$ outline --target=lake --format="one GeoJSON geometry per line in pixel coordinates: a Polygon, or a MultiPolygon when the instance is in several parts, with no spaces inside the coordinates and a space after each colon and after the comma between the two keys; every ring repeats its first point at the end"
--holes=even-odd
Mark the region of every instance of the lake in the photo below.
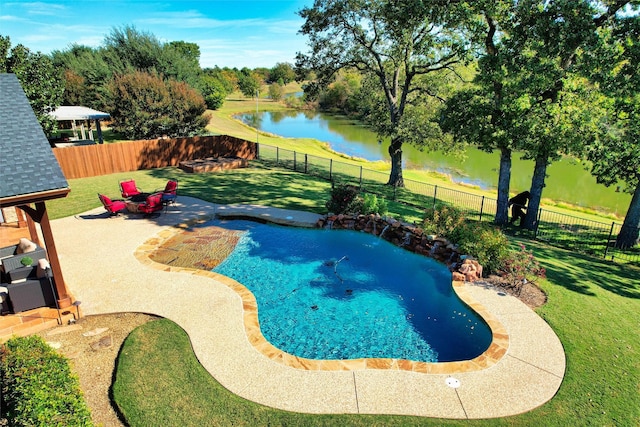
{"type": "MultiPolygon", "coordinates": [[[[236,116],[243,122],[267,132],[285,137],[300,138],[313,138],[327,143],[334,151],[372,161],[389,161],[388,149],[390,140],[379,141],[375,133],[358,122],[344,117],[310,111],[288,111],[286,112],[259,112],[257,121],[255,113],[246,113],[236,116]]],[[[569,158],[565,158],[549,165],[543,197],[566,202],[579,206],[610,211],[622,216],[626,213],[632,196],[622,192],[617,192],[615,187],[608,188],[597,183],[580,162],[569,158]]],[[[404,167],[410,169],[427,170],[439,172],[450,176],[453,182],[472,184],[487,189],[493,189],[497,187],[499,163],[499,152],[487,153],[474,148],[467,149],[463,160],[438,152],[423,152],[407,144],[403,148],[404,167]]],[[[520,159],[516,152],[512,159],[511,192],[519,192],[529,189],[534,165],[533,161],[520,159]]]]}

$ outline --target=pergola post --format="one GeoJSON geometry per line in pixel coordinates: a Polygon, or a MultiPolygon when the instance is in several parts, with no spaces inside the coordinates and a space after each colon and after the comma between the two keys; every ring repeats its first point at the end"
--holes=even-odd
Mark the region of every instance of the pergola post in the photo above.
{"type": "Polygon", "coordinates": [[[103,140],[102,132],[101,128],[100,121],[101,120],[97,119],[95,121],[98,138],[98,142],[99,144],[103,144],[104,141],[103,140]]]}
{"type": "Polygon", "coordinates": [[[28,214],[32,219],[40,224],[50,266],[52,271],[56,289],[58,296],[58,304],[60,308],[66,308],[72,305],[72,299],[68,291],[59,262],[58,255],[45,203],[43,202],[35,202],[36,209],[21,204],[20,208],[28,214]]]}

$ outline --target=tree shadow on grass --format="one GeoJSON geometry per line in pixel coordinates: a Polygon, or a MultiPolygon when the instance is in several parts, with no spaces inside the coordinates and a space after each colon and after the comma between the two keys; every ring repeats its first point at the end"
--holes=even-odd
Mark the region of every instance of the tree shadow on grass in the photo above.
{"type": "Polygon", "coordinates": [[[530,242],[525,245],[534,247],[534,253],[545,267],[547,278],[556,284],[578,293],[594,296],[594,292],[589,289],[593,284],[622,297],[640,299],[640,269],[630,264],[617,264],[538,243],[534,245],[530,242]]]}
{"type": "Polygon", "coordinates": [[[202,173],[187,173],[177,168],[165,168],[149,170],[150,174],[157,178],[168,179],[177,179],[179,183],[178,192],[178,198],[183,194],[214,203],[225,204],[267,204],[273,207],[311,211],[321,213],[325,211],[324,204],[330,193],[330,183],[318,180],[317,178],[298,173],[268,169],[252,164],[251,167],[218,172],[202,173]]]}

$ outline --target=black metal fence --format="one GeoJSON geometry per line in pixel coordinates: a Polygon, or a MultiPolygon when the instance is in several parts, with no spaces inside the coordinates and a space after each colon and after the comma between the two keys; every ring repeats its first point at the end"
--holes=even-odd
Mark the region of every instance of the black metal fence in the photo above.
{"type": "MultiPolygon", "coordinates": [[[[366,169],[360,166],[267,145],[260,144],[258,148],[258,160],[295,171],[320,177],[329,181],[355,185],[367,192],[417,208],[423,209],[441,204],[448,204],[462,210],[471,218],[476,218],[480,221],[494,221],[497,209],[497,200],[487,197],[413,180],[404,179],[404,188],[393,188],[386,185],[390,173],[366,169]]],[[[536,228],[532,234],[534,238],[554,245],[614,261],[633,262],[640,262],[640,246],[624,250],[615,247],[615,242],[622,225],[615,222],[607,223],[590,220],[541,208],[538,212],[538,219],[536,228]]]]}

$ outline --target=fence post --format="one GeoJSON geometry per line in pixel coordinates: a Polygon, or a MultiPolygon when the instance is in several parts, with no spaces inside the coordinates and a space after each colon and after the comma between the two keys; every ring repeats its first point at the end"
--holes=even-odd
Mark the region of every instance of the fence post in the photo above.
{"type": "Polygon", "coordinates": [[[614,230],[615,222],[612,222],[612,224],[610,230],[609,236],[607,240],[605,248],[604,256],[605,260],[608,254],[609,245],[612,238],[613,230],[614,230]]]}
{"type": "Polygon", "coordinates": [[[434,186],[433,204],[433,208],[435,211],[436,206],[437,194],[437,185],[434,186]]]}
{"type": "Polygon", "coordinates": [[[329,180],[332,181],[333,181],[332,177],[332,173],[333,159],[330,159],[330,163],[329,176],[329,180]]]}
{"type": "Polygon", "coordinates": [[[295,150],[293,153],[293,171],[297,171],[297,153],[295,150]]]}
{"type": "Polygon", "coordinates": [[[482,220],[483,212],[485,197],[486,196],[482,196],[481,203],[480,214],[479,219],[480,223],[482,220]]]}
{"type": "Polygon", "coordinates": [[[279,164],[279,147],[276,147],[276,166],[280,165],[279,164]]]}
{"type": "Polygon", "coordinates": [[[304,173],[307,174],[308,172],[308,156],[305,152],[305,158],[304,173]]]}
{"type": "MultiPolygon", "coordinates": [[[[537,239],[538,237],[539,226],[542,212],[542,209],[539,209],[538,212],[537,219],[535,224],[534,235],[534,239],[537,239]]],[[[519,220],[522,221],[523,221],[523,219],[519,220]]]]}
{"type": "Polygon", "coordinates": [[[256,143],[256,158],[259,159],[260,159],[260,144],[258,143],[256,143]]]}
{"type": "Polygon", "coordinates": [[[363,170],[363,166],[360,166],[360,170],[359,183],[360,188],[362,189],[362,182],[363,170]]]}

